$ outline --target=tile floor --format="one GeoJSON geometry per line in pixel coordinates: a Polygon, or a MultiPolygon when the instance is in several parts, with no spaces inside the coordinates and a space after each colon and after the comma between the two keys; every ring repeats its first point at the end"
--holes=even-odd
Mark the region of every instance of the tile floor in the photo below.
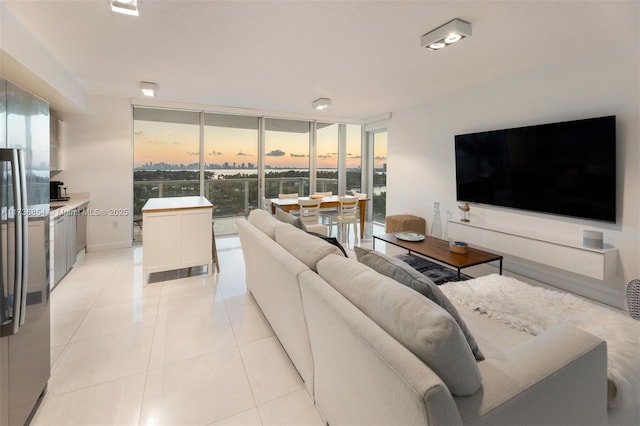
{"type": "Polygon", "coordinates": [[[52,366],[47,395],[33,419],[34,425],[323,425],[322,421],[303,385],[302,381],[252,297],[246,290],[242,253],[238,237],[217,238],[221,273],[188,277],[185,271],[152,275],[152,282],[145,288],[142,284],[142,247],[89,253],[51,293],[52,326],[51,345],[52,366]]]}

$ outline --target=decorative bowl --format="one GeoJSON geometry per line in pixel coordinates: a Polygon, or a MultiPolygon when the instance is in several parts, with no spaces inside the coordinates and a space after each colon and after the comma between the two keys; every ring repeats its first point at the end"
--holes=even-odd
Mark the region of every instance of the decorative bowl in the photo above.
{"type": "Polygon", "coordinates": [[[395,235],[398,239],[406,241],[415,242],[423,241],[425,238],[425,236],[421,234],[412,232],[402,232],[400,233],[396,233],[395,235]]]}
{"type": "Polygon", "coordinates": [[[469,253],[468,252],[468,244],[464,242],[460,241],[454,241],[449,243],[449,250],[454,253],[463,254],[469,253]]]}
{"type": "Polygon", "coordinates": [[[308,197],[311,199],[322,199],[323,197],[323,195],[319,194],[313,194],[308,197]]]}

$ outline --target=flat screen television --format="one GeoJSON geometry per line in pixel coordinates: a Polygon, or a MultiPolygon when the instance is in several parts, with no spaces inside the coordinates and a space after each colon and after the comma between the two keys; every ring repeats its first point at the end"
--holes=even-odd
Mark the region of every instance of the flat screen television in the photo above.
{"type": "Polygon", "coordinates": [[[610,222],[616,222],[616,134],[615,115],[579,120],[459,135],[455,136],[456,183],[458,201],[471,202],[552,214],[610,222]]]}

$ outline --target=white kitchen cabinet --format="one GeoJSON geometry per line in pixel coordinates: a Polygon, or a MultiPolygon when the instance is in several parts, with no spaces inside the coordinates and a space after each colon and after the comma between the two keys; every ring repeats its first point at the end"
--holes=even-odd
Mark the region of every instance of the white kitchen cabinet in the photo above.
{"type": "Polygon", "coordinates": [[[50,224],[53,228],[51,233],[52,237],[50,240],[50,256],[52,287],[58,284],[71,269],[75,263],[77,254],[76,248],[77,216],[77,209],[66,210],[65,210],[52,217],[50,224]]]}
{"type": "Polygon", "coordinates": [[[66,274],[68,272],[67,267],[67,240],[65,232],[66,227],[64,221],[65,215],[60,215],[53,218],[53,251],[53,258],[51,261],[53,265],[53,273],[52,278],[53,282],[53,286],[57,285],[66,274]]]}
{"type": "Polygon", "coordinates": [[[79,254],[85,251],[86,245],[86,209],[90,200],[89,198],[76,198],[66,202],[56,202],[51,204],[49,244],[50,260],[50,278],[52,288],[59,283],[74,265],[79,254]]]}
{"type": "Polygon", "coordinates": [[[209,276],[212,272],[212,205],[205,197],[170,197],[149,199],[142,209],[144,230],[143,243],[143,281],[146,286],[149,273],[207,265],[209,276]]]}
{"type": "Polygon", "coordinates": [[[70,271],[75,263],[76,259],[76,236],[77,210],[73,209],[64,216],[64,230],[66,241],[65,250],[66,248],[66,262],[65,266],[66,272],[70,271]]]}

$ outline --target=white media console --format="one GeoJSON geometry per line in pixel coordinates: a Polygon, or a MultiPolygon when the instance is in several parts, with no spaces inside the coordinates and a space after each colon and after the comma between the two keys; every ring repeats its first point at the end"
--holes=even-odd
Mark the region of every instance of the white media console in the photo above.
{"type": "Polygon", "coordinates": [[[465,222],[450,220],[448,228],[450,239],[461,240],[475,245],[560,269],[599,280],[604,280],[617,275],[618,255],[618,248],[597,249],[585,247],[581,244],[582,234],[576,236],[576,241],[564,241],[559,238],[554,240],[544,235],[537,235],[533,232],[510,228],[493,226],[475,222],[465,222]]]}

